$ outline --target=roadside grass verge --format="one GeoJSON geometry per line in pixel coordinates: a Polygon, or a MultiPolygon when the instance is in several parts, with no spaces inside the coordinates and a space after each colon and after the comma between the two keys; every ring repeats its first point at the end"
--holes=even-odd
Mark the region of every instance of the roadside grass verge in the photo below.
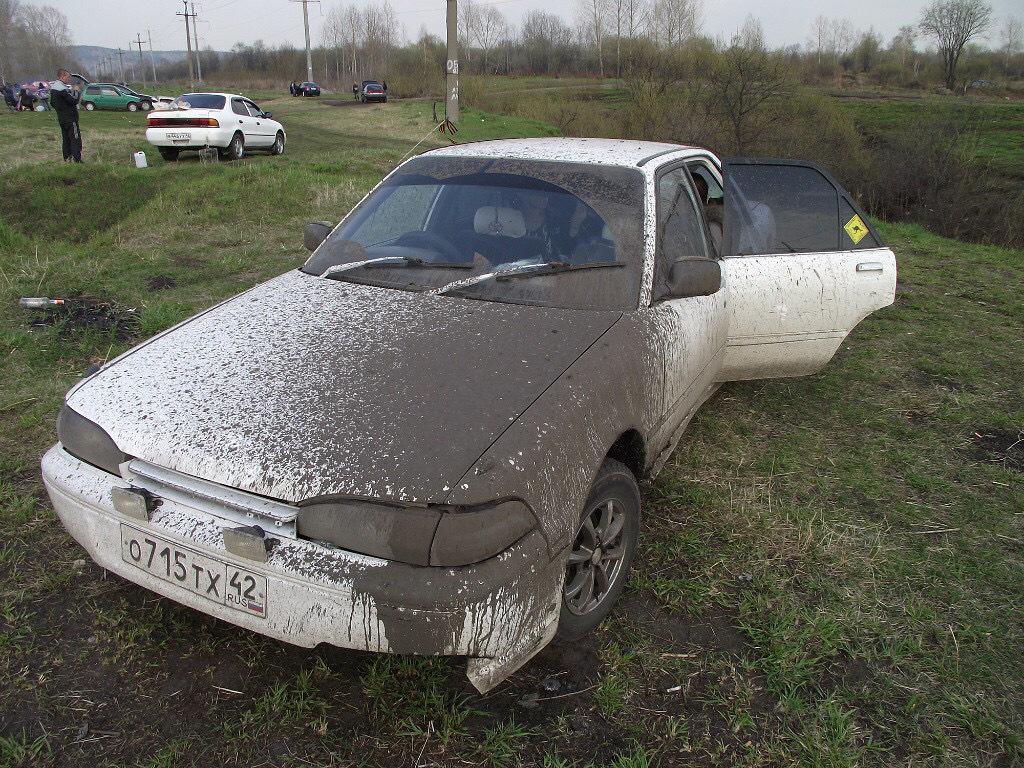
{"type": "MultiPolygon", "coordinates": [[[[553,645],[499,688],[482,697],[468,689],[459,660],[384,656],[325,648],[306,651],[243,632],[103,573],[63,531],[42,491],[37,461],[54,438],[54,420],[64,393],[85,370],[202,308],[302,262],[301,231],[308,220],[337,219],[432,128],[430,102],[342,108],[288,97],[260,103],[285,122],[290,143],[283,157],[252,156],[239,163],[160,162],[140,172],[130,165],[130,153],[140,148],[141,116],[93,112],[84,126],[88,164],[62,166],[57,145],[39,157],[22,153],[56,128],[50,116],[0,114],[0,226],[0,664],[0,766],[405,765],[678,766],[1012,765],[1024,762],[1024,673],[1020,587],[1024,580],[1024,401],[1020,349],[1024,348],[1024,252],[946,241],[911,225],[881,225],[900,262],[897,302],[858,326],[833,362],[815,377],[727,384],[697,416],[661,477],[644,489],[645,515],[637,563],[625,596],[605,626],[578,643],[553,645]],[[18,296],[71,297],[88,310],[53,317],[17,308],[18,296]]],[[[550,133],[550,126],[466,110],[457,139],[550,133]]]]}

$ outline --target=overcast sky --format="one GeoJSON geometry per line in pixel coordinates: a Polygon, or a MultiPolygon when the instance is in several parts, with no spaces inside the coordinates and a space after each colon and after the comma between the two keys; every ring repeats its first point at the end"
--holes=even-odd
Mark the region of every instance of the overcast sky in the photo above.
{"type": "MultiPolygon", "coordinates": [[[[859,32],[873,27],[887,43],[902,25],[916,24],[926,0],[917,0],[705,0],[704,33],[725,38],[738,30],[749,13],[761,19],[769,45],[803,44],[809,36],[812,22],[818,14],[833,18],[849,18],[859,32]]],[[[75,44],[125,48],[139,33],[147,45],[147,30],[151,30],[155,50],[185,49],[184,22],[175,13],[182,10],[184,3],[171,0],[39,0],[36,4],[53,5],[69,18],[75,44]]],[[[251,42],[261,39],[271,47],[287,42],[301,48],[304,44],[302,3],[285,0],[204,0],[194,3],[199,17],[199,43],[226,52],[238,41],[251,42]]],[[[416,38],[421,27],[444,38],[445,0],[391,0],[407,37],[416,38]]],[[[559,14],[571,24],[576,0],[505,0],[493,3],[518,29],[522,16],[529,10],[540,9],[559,14]]],[[[1024,19],[1022,0],[990,0],[998,24],[986,43],[991,47],[999,47],[998,29],[1009,14],[1024,19]]],[[[319,40],[325,12],[335,5],[349,5],[337,0],[309,4],[311,38],[314,44],[319,40]]],[[[367,1],[354,0],[357,6],[367,6],[367,1]]]]}

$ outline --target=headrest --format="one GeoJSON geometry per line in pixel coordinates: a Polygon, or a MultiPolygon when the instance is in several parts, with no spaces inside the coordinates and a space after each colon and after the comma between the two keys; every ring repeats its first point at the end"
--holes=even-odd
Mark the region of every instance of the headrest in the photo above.
{"type": "Polygon", "coordinates": [[[474,218],[474,229],[476,233],[517,238],[526,235],[526,226],[522,213],[514,209],[494,206],[485,206],[478,209],[474,218]]]}

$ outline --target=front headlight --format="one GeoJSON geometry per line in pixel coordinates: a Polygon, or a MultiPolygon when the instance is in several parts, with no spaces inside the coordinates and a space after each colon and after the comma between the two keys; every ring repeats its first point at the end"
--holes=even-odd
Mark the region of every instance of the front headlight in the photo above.
{"type": "Polygon", "coordinates": [[[520,500],[512,500],[474,507],[432,507],[424,508],[402,507],[353,500],[313,501],[300,505],[297,522],[298,533],[301,537],[330,543],[350,551],[416,565],[454,567],[480,562],[501,552],[520,539],[536,525],[536,519],[530,509],[520,500]]]}
{"type": "Polygon", "coordinates": [[[120,475],[119,464],[131,458],[120,450],[109,435],[98,425],[73,410],[65,403],[60,412],[57,421],[57,432],[59,440],[67,452],[88,463],[115,475],[120,475]]]}

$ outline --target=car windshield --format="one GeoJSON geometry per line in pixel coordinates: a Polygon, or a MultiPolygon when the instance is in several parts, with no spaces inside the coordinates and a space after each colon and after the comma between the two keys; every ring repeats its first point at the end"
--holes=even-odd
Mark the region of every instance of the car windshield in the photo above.
{"type": "Polygon", "coordinates": [[[222,95],[202,93],[190,93],[175,97],[174,104],[182,108],[213,109],[224,109],[226,102],[226,98],[222,95]]]}
{"type": "Polygon", "coordinates": [[[395,172],[345,218],[342,224],[321,244],[302,268],[307,273],[403,290],[430,291],[490,301],[583,309],[636,309],[643,256],[643,176],[633,168],[507,158],[427,157],[412,159],[395,172]],[[539,268],[539,264],[578,266],[574,269],[539,268]],[[518,279],[498,279],[515,272],[518,279]]]}

